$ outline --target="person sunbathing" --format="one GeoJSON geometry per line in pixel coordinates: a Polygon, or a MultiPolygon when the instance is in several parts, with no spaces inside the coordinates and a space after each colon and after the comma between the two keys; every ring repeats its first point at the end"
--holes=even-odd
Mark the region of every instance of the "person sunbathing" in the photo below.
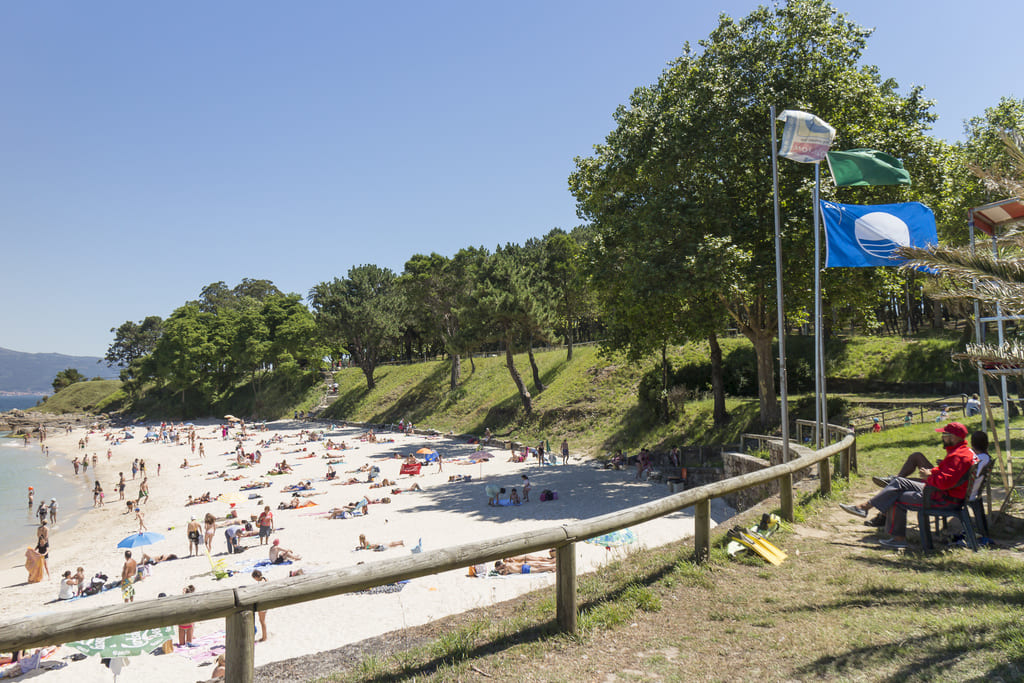
{"type": "Polygon", "coordinates": [[[381,482],[372,484],[368,488],[380,488],[389,486],[393,486],[396,482],[392,482],[385,478],[381,482]]]}
{"type": "Polygon", "coordinates": [[[413,483],[410,487],[405,489],[399,488],[392,488],[391,491],[392,494],[399,494],[404,492],[419,491],[423,490],[418,483],[413,483]]]}
{"type": "Polygon", "coordinates": [[[529,561],[519,560],[515,558],[505,558],[507,559],[495,561],[494,568],[498,573],[503,575],[536,573],[547,572],[552,572],[557,569],[555,560],[539,560],[529,561]]]}
{"type": "Polygon", "coordinates": [[[177,555],[172,553],[170,554],[163,554],[154,556],[150,556],[143,552],[140,560],[142,565],[155,565],[161,562],[178,559],[177,555]]]}
{"type": "Polygon", "coordinates": [[[362,550],[367,549],[377,551],[381,551],[385,550],[389,547],[393,547],[404,546],[404,541],[402,540],[389,542],[388,544],[375,544],[368,542],[364,534],[359,534],[359,544],[356,548],[356,550],[362,550]]]}
{"type": "Polygon", "coordinates": [[[310,490],[312,487],[311,481],[301,481],[298,483],[293,485],[285,486],[280,492],[286,492],[301,491],[310,490]]]}
{"type": "Polygon", "coordinates": [[[274,539],[269,550],[269,559],[274,564],[280,564],[289,561],[296,561],[301,560],[301,557],[292,551],[281,547],[279,539],[274,539]]]}

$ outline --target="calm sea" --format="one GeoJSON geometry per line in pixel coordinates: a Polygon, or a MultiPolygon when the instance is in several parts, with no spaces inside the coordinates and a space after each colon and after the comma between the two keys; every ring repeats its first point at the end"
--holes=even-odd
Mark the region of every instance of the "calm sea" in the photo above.
{"type": "MultiPolygon", "coordinates": [[[[40,450],[38,441],[34,441],[26,449],[21,440],[0,436],[0,521],[0,555],[35,544],[37,517],[29,513],[27,505],[27,486],[34,486],[36,508],[40,501],[56,498],[58,502],[58,530],[68,527],[86,510],[91,508],[92,501],[87,482],[76,480],[68,457],[56,454],[46,458],[40,450]]],[[[30,407],[36,403],[39,397],[12,396],[0,396],[0,411],[30,407]]]]}

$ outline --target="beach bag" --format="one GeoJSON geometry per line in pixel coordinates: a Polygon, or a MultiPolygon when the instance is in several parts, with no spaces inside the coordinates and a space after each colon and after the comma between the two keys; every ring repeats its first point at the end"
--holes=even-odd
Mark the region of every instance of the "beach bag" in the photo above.
{"type": "Polygon", "coordinates": [[[543,490],[540,495],[540,501],[545,502],[543,501],[548,501],[553,500],[553,492],[550,490],[543,490]]]}

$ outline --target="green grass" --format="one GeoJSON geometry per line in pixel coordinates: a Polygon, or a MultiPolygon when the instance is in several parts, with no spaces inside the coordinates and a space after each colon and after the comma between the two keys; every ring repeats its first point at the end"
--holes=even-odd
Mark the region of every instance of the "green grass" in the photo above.
{"type": "Polygon", "coordinates": [[[120,380],[93,380],[73,384],[49,397],[41,404],[30,409],[30,411],[52,413],[96,413],[103,412],[111,408],[124,395],[120,393],[122,384],[120,380]]]}

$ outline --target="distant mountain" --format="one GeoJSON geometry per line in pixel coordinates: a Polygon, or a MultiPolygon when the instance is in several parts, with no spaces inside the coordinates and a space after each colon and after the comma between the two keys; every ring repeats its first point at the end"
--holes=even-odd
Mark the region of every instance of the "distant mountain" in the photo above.
{"type": "Polygon", "coordinates": [[[27,353],[10,350],[0,347],[0,392],[53,393],[52,382],[59,371],[69,368],[76,369],[89,379],[99,376],[105,379],[115,379],[119,377],[119,368],[108,368],[98,357],[74,356],[52,353],[27,353]]]}

